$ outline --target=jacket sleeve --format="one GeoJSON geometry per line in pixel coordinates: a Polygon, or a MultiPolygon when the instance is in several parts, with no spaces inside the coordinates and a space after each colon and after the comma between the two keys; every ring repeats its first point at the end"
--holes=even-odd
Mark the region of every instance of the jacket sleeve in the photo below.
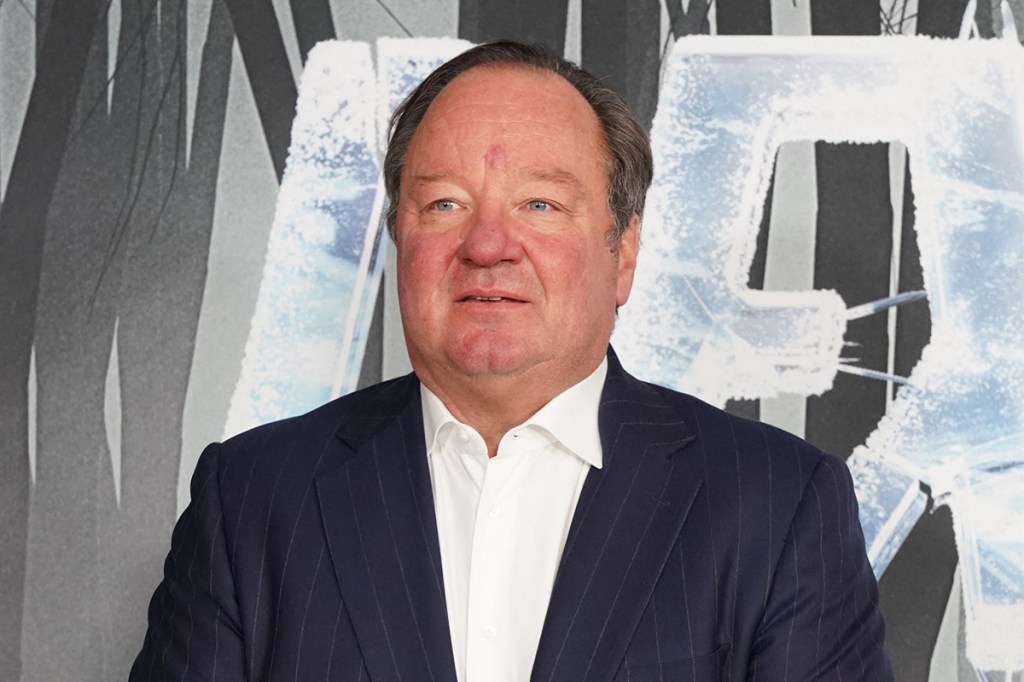
{"type": "Polygon", "coordinates": [[[221,504],[218,465],[220,444],[211,444],[201,455],[191,481],[191,502],[174,527],[170,552],[165,562],[164,576],[151,601],[148,612],[148,629],[143,646],[129,674],[130,682],[170,680],[246,680],[244,647],[234,590],[221,504]]]}
{"type": "Polygon", "coordinates": [[[774,576],[763,619],[754,643],[754,654],[748,674],[750,679],[802,682],[813,680],[870,680],[893,681],[893,673],[884,645],[884,625],[878,602],[878,588],[865,549],[852,479],[844,462],[827,454],[817,465],[804,491],[791,523],[774,576]]]}

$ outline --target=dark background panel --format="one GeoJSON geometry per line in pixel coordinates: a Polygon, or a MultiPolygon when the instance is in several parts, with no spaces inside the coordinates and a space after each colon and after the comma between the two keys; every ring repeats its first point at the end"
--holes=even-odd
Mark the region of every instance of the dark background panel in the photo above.
{"type": "Polygon", "coordinates": [[[510,39],[543,44],[560,55],[564,50],[568,4],[568,0],[481,0],[477,2],[461,2],[459,6],[458,33],[459,37],[475,43],[504,39],[510,39]]]}
{"type": "Polygon", "coordinates": [[[691,0],[685,4],[682,0],[665,0],[666,7],[669,17],[672,35],[676,38],[688,35],[705,34],[710,33],[710,13],[715,0],[691,0]]]}
{"type": "MultiPolygon", "coordinates": [[[[962,19],[968,4],[968,0],[918,0],[916,22],[917,34],[922,35],[953,38],[958,36],[962,19]]],[[[978,2],[979,8],[987,3],[978,2]]]]}
{"type": "Polygon", "coordinates": [[[657,101],[658,76],[660,63],[660,47],[659,43],[661,8],[659,0],[638,0],[626,3],[615,0],[593,0],[582,4],[581,39],[581,60],[582,66],[620,93],[646,127],[650,127],[657,101]]]}
{"type": "MultiPolygon", "coordinates": [[[[813,35],[879,35],[881,31],[881,17],[882,9],[881,2],[853,0],[811,0],[811,23],[813,35]]],[[[881,0],[888,5],[887,0],[881,0]]]]}
{"type": "Polygon", "coordinates": [[[328,0],[290,0],[290,4],[301,58],[304,65],[309,52],[317,42],[336,38],[336,33],[328,0]]]}
{"type": "MultiPolygon", "coordinates": [[[[818,142],[815,147],[818,200],[817,234],[815,249],[815,288],[837,290],[849,307],[888,297],[893,225],[890,202],[888,144],[857,145],[847,144],[834,145],[818,142]]],[[[808,398],[806,437],[812,442],[830,452],[847,457],[872,432],[886,409],[886,383],[839,372],[831,389],[822,395],[808,398]]],[[[887,363],[888,335],[886,314],[879,314],[849,322],[844,339],[847,344],[843,359],[857,366],[884,371],[887,363]]]]}
{"type": "Polygon", "coordinates": [[[770,0],[716,0],[715,5],[716,28],[719,35],[772,35],[772,23],[771,4],[770,0]]]}
{"type": "Polygon", "coordinates": [[[897,680],[928,680],[932,655],[952,585],[956,561],[951,511],[949,507],[931,508],[921,517],[879,582],[882,609],[886,619],[887,642],[897,680]]]}

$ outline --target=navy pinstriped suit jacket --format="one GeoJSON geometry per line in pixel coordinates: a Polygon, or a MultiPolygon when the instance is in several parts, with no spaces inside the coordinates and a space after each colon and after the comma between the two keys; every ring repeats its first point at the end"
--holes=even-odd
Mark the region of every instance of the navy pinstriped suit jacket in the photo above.
{"type": "MultiPolygon", "coordinates": [[[[884,645],[876,584],[865,554],[850,475],[842,462],[777,429],[728,415],[693,398],[631,378],[611,353],[599,418],[605,468],[591,470],[575,511],[531,676],[534,681],[631,680],[892,680],[884,645]]],[[[146,640],[130,680],[407,680],[455,681],[417,379],[411,375],[343,397],[308,414],[252,430],[204,451],[192,480],[192,501],[175,529],[163,580],[151,602],[146,640]]]]}

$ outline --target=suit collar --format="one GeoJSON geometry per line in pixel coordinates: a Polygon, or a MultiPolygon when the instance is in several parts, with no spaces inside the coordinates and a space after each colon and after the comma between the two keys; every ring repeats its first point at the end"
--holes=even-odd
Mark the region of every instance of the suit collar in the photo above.
{"type": "Polygon", "coordinates": [[[448,625],[432,492],[424,445],[418,381],[410,375],[372,391],[349,411],[338,433],[340,453],[336,459],[317,476],[316,485],[322,520],[338,583],[372,680],[425,679],[454,682],[456,678],[448,625]]]}
{"type": "Polygon", "coordinates": [[[591,469],[578,502],[556,580],[535,661],[532,680],[611,680],[619,666],[704,477],[698,459],[681,452],[695,438],[675,408],[666,398],[663,390],[636,380],[624,371],[613,351],[609,350],[609,367],[598,417],[605,463],[603,470],[591,469]]]}

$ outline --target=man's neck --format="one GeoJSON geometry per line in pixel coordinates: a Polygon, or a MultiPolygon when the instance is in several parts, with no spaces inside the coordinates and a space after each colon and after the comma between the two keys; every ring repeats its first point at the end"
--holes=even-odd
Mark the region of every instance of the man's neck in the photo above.
{"type": "Polygon", "coordinates": [[[536,376],[513,375],[481,375],[469,377],[450,375],[440,382],[433,377],[417,373],[420,379],[441,401],[457,420],[474,428],[484,440],[490,457],[495,456],[502,437],[511,429],[525,422],[555,397],[587,377],[598,367],[600,360],[595,366],[573,374],[557,383],[550,381],[543,371],[531,372],[536,376]]]}

